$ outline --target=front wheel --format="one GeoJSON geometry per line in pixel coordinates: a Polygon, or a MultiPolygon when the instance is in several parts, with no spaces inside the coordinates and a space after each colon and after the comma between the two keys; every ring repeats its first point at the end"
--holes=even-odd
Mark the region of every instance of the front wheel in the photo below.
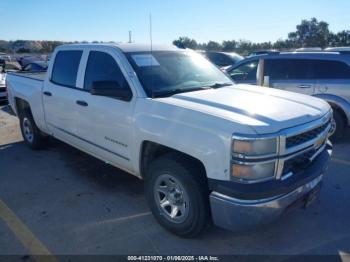
{"type": "Polygon", "coordinates": [[[334,125],[335,131],[333,135],[329,138],[333,141],[331,142],[339,142],[344,135],[345,131],[346,124],[344,119],[338,110],[334,109],[333,114],[334,121],[335,127],[334,125]]]}
{"type": "Polygon", "coordinates": [[[196,236],[204,230],[207,225],[209,214],[208,194],[206,184],[198,170],[194,165],[184,159],[173,154],[158,158],[150,164],[145,183],[145,190],[148,203],[153,214],[159,223],[165,228],[175,234],[184,237],[192,237],[196,236]]]}
{"type": "Polygon", "coordinates": [[[26,111],[20,113],[20,126],[22,135],[25,142],[30,148],[35,149],[41,149],[45,145],[47,138],[43,136],[43,135],[36,125],[32,116],[31,112],[27,110],[24,110],[26,111]]]}

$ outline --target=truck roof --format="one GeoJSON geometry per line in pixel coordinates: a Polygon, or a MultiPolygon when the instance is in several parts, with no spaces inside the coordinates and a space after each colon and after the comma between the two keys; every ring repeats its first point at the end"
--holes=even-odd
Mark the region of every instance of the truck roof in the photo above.
{"type": "MultiPolygon", "coordinates": [[[[84,48],[100,46],[109,46],[119,48],[122,52],[126,53],[133,52],[143,52],[150,51],[151,49],[151,44],[125,43],[100,43],[96,44],[67,44],[59,46],[58,48],[65,48],[69,49],[69,47],[79,47],[84,48]]],[[[172,45],[164,45],[154,44],[156,45],[152,45],[152,50],[155,51],[175,51],[184,50],[172,45]]]]}

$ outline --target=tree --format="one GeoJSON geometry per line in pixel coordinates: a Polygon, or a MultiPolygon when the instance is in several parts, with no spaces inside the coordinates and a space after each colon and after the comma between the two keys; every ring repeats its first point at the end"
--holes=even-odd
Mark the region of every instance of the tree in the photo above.
{"type": "Polygon", "coordinates": [[[210,51],[218,51],[222,50],[222,46],[217,42],[213,41],[209,41],[206,46],[206,49],[210,51]]]}
{"type": "Polygon", "coordinates": [[[340,32],[339,32],[336,34],[334,34],[332,33],[329,38],[329,46],[350,46],[350,31],[348,30],[344,30],[340,32]]]}
{"type": "Polygon", "coordinates": [[[289,40],[295,43],[296,47],[326,47],[328,44],[328,40],[330,35],[329,26],[327,22],[322,21],[318,21],[315,17],[310,20],[302,20],[301,24],[296,26],[297,30],[288,34],[289,40]]]}
{"type": "Polygon", "coordinates": [[[184,48],[197,49],[197,42],[193,39],[188,38],[190,37],[179,37],[179,39],[173,41],[173,44],[176,46],[180,48],[184,48]]]}
{"type": "Polygon", "coordinates": [[[222,44],[222,50],[225,51],[229,52],[232,51],[236,50],[237,46],[237,42],[234,40],[230,40],[232,41],[223,41],[222,44]]]}

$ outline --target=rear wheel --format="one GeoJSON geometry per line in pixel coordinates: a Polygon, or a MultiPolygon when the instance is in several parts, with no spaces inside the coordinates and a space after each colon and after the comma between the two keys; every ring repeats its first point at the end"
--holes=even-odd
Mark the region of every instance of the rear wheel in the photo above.
{"type": "Polygon", "coordinates": [[[25,142],[30,148],[35,149],[39,149],[43,148],[47,141],[47,137],[44,136],[38,128],[35,123],[31,113],[29,110],[26,110],[20,113],[20,126],[22,135],[25,142]]]}
{"type": "Polygon", "coordinates": [[[209,209],[207,187],[198,171],[199,170],[196,166],[175,154],[169,154],[155,160],[151,163],[146,176],[145,187],[147,200],[153,214],[159,223],[165,228],[175,234],[184,237],[194,237],[203,231],[207,224],[209,216],[209,209]]]}

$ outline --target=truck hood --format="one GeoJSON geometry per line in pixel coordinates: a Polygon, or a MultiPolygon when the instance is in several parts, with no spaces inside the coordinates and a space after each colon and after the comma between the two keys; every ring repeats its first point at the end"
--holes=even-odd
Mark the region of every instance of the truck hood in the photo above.
{"type": "Polygon", "coordinates": [[[249,125],[256,133],[261,134],[274,133],[284,129],[307,123],[320,118],[330,110],[330,106],[324,100],[309,96],[275,89],[245,85],[235,85],[216,89],[212,89],[183,93],[160,99],[163,102],[187,108],[193,110],[213,115],[244,125],[249,125]]]}

